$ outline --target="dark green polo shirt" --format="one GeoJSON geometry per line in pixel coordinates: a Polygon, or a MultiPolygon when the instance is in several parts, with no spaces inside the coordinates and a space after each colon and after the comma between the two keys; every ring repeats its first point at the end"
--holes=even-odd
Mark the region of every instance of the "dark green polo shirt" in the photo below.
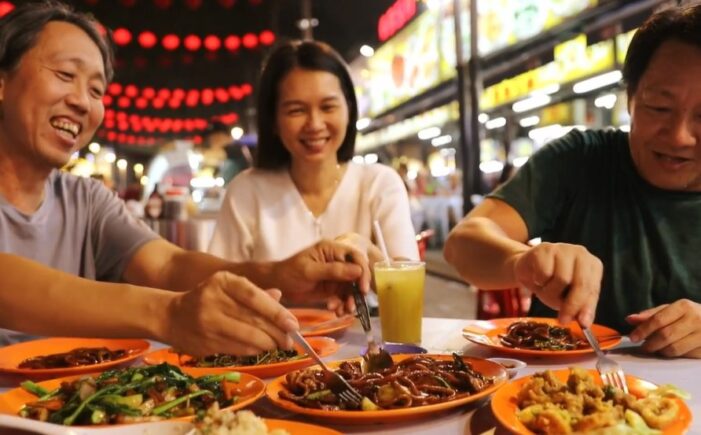
{"type": "MultiPolygon", "coordinates": [[[[562,138],[554,141],[536,152],[511,180],[488,196],[506,201],[517,210],[528,227],[529,239],[539,237],[548,242],[559,242],[583,245],[603,262],[604,274],[596,321],[626,333],[632,328],[623,320],[626,315],[683,298],[701,302],[701,193],[666,191],[651,186],[638,175],[630,154],[627,133],[611,130],[581,132],[574,130],[562,138]]],[[[551,317],[556,314],[534,298],[530,314],[551,317]]]]}

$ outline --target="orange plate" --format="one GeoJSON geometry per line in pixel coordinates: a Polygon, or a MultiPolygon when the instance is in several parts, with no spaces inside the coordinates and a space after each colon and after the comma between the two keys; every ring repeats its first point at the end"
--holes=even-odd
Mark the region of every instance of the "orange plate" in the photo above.
{"type": "MultiPolygon", "coordinates": [[[[206,368],[192,367],[186,367],[190,373],[196,376],[207,374],[237,371],[254,375],[263,378],[275,377],[291,371],[304,368],[313,364],[313,361],[309,356],[301,359],[291,361],[268,364],[245,366],[211,367],[206,368]]],[[[169,348],[164,348],[147,354],[144,358],[145,363],[154,365],[166,362],[172,365],[182,367],[178,354],[169,348]]],[[[318,354],[323,357],[333,354],[338,350],[339,346],[332,338],[324,337],[310,337],[307,341],[318,354]]],[[[184,362],[192,357],[183,354],[184,362]]],[[[304,350],[296,346],[296,350],[300,353],[304,353],[304,350]]]]}
{"type": "Polygon", "coordinates": [[[132,361],[146,352],[149,348],[149,344],[146,340],[133,339],[71,338],[46,338],[16,344],[0,348],[0,373],[16,374],[23,375],[29,378],[40,377],[45,378],[67,376],[75,374],[101,371],[132,361]],[[117,350],[122,349],[127,351],[127,355],[122,358],[98,364],[65,368],[45,369],[32,369],[18,368],[19,364],[26,359],[33,357],[68,352],[79,347],[105,347],[111,350],[117,350]]]}
{"type": "MultiPolygon", "coordinates": [[[[504,368],[499,364],[487,360],[468,357],[463,357],[463,361],[471,363],[475,370],[487,376],[496,376],[495,384],[477,394],[441,403],[409,408],[373,411],[330,411],[303,407],[279,397],[279,392],[285,388],[283,384],[285,380],[284,376],[275,379],[268,384],[266,394],[274,404],[289,411],[340,424],[352,424],[359,425],[364,424],[393,423],[422,418],[463,405],[476,401],[489,395],[506,382],[507,376],[504,368]]],[[[423,354],[426,356],[442,360],[452,360],[452,355],[423,354]]],[[[393,360],[397,362],[416,355],[393,355],[393,360]]],[[[343,360],[327,364],[331,368],[338,367],[343,360]]],[[[355,358],[344,361],[357,361],[361,358],[355,358]]]]}
{"type": "MultiPolygon", "coordinates": [[[[527,376],[512,381],[504,386],[495,393],[491,402],[492,411],[501,424],[515,433],[524,434],[533,434],[518,419],[516,415],[518,408],[516,400],[518,393],[524,384],[530,380],[533,376],[527,376]]],[[[663,432],[664,435],[682,434],[690,425],[692,418],[691,412],[682,399],[675,399],[679,402],[680,410],[674,424],[666,428],[663,432]]],[[[655,384],[626,374],[627,383],[630,393],[639,397],[656,388],[655,384]]],[[[569,369],[552,370],[555,376],[564,382],[569,375],[570,371],[569,369]]],[[[588,370],[597,384],[602,385],[601,380],[596,370],[588,370]]]]}
{"type": "Polygon", "coordinates": [[[289,311],[297,318],[300,325],[300,329],[303,336],[307,337],[316,336],[321,336],[342,331],[350,327],[353,323],[355,318],[350,315],[339,317],[333,312],[327,310],[319,309],[291,308],[289,311]]]}
{"type": "Polygon", "coordinates": [[[318,435],[341,435],[341,432],[328,428],[306,423],[302,423],[294,421],[270,419],[264,419],[269,431],[276,429],[285,429],[292,435],[307,435],[311,434],[318,435]]]}
{"type": "MultiPolygon", "coordinates": [[[[235,410],[243,408],[251,404],[263,395],[265,388],[265,384],[261,379],[249,374],[241,373],[241,377],[239,382],[226,382],[226,388],[231,390],[239,399],[231,406],[223,409],[231,410],[235,410]]],[[[17,415],[22,406],[29,402],[36,401],[37,397],[21,388],[15,388],[0,395],[0,414],[6,414],[17,415]]],[[[84,374],[38,382],[37,384],[49,390],[57,389],[63,382],[70,381],[85,376],[84,374]]],[[[182,369],[183,372],[195,377],[198,377],[202,375],[192,373],[189,369],[182,369]]],[[[173,420],[191,420],[194,416],[182,417],[173,420]]],[[[90,373],[90,375],[96,375],[99,373],[90,373]]]]}
{"type": "MultiPolygon", "coordinates": [[[[509,326],[513,323],[519,321],[529,321],[545,323],[550,325],[561,326],[556,319],[552,318],[526,317],[522,318],[502,318],[480,321],[463,329],[463,336],[469,341],[501,352],[519,355],[548,356],[570,356],[586,354],[594,352],[592,348],[588,346],[584,348],[575,350],[565,350],[559,351],[512,348],[504,345],[500,342],[499,335],[505,335],[509,326]],[[489,343],[483,342],[470,334],[477,334],[488,339],[489,343]]],[[[599,338],[601,348],[605,350],[617,346],[621,341],[620,333],[610,328],[595,324],[590,327],[594,335],[599,338]]],[[[567,325],[574,337],[585,340],[579,325],[573,321],[567,325]]]]}

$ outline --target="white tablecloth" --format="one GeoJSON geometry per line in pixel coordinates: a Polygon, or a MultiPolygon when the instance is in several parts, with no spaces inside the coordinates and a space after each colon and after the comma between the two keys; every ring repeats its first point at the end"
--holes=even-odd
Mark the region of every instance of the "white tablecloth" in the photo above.
{"type": "MultiPolygon", "coordinates": [[[[506,434],[506,430],[498,427],[495,419],[491,412],[488,399],[450,412],[437,415],[420,421],[403,424],[381,424],[361,426],[342,426],[311,420],[303,416],[295,415],[276,407],[265,398],[253,405],[254,412],[264,417],[288,419],[311,422],[333,428],[343,433],[358,434],[408,435],[414,434],[429,435],[478,434],[487,433],[506,434]]],[[[626,373],[660,384],[672,383],[691,393],[693,398],[686,403],[695,415],[688,434],[701,434],[701,382],[698,375],[701,361],[688,359],[664,359],[638,354],[636,347],[629,344],[622,344],[609,355],[619,362],[626,373]]],[[[476,321],[469,320],[425,318],[423,324],[422,345],[433,353],[444,353],[457,352],[476,357],[496,356],[487,349],[468,342],[461,335],[462,328],[476,321]]],[[[595,368],[596,357],[592,355],[566,360],[549,358],[527,359],[529,365],[519,373],[519,377],[546,369],[564,368],[574,365],[587,368],[595,368]]],[[[365,343],[365,337],[357,321],[353,327],[338,337],[340,349],[335,355],[324,358],[329,361],[357,356],[365,343]]],[[[378,318],[373,318],[374,325],[379,332],[378,318]]]]}

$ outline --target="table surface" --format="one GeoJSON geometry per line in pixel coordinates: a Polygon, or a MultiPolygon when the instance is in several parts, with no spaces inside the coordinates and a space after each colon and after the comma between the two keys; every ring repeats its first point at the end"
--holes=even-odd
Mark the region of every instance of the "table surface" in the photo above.
{"type": "MultiPolygon", "coordinates": [[[[510,432],[498,425],[489,405],[488,399],[414,422],[394,424],[380,424],[357,426],[338,425],[309,419],[278,408],[265,398],[252,405],[252,410],[262,417],[303,421],[329,427],[348,434],[382,434],[386,435],[433,434],[439,435],[458,434],[505,434],[510,432]]],[[[619,362],[626,373],[660,384],[674,384],[691,393],[692,398],[686,403],[695,415],[688,433],[701,435],[701,382],[698,378],[699,361],[690,359],[665,359],[640,354],[634,345],[625,341],[608,354],[619,362]]],[[[476,357],[500,356],[489,349],[467,342],[461,334],[463,328],[476,322],[472,320],[425,318],[423,324],[422,345],[431,353],[448,353],[455,352],[476,357]]],[[[517,376],[528,375],[538,371],[576,366],[595,369],[596,358],[593,354],[581,357],[557,358],[521,358],[529,364],[517,376]]],[[[365,343],[365,335],[356,321],[351,328],[335,337],[340,345],[339,351],[334,355],[327,357],[326,361],[356,357],[365,343]]],[[[379,331],[379,320],[373,317],[374,328],[379,331]]],[[[0,385],[0,393],[8,387],[0,385]]],[[[163,347],[160,343],[153,347],[163,347]]]]}

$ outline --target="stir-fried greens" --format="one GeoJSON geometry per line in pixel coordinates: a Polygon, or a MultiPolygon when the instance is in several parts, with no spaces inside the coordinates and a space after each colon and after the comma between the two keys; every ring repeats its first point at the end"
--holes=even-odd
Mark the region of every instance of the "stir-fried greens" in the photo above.
{"type": "Polygon", "coordinates": [[[22,387],[27,391],[38,396],[38,400],[26,404],[19,412],[20,416],[37,420],[66,425],[90,425],[131,423],[158,420],[193,415],[203,413],[215,403],[222,408],[229,406],[237,400],[227,382],[238,382],[241,374],[234,372],[218,375],[211,375],[194,378],[184,373],[177,367],[165,363],[155,366],[131,368],[107,371],[97,376],[85,376],[70,382],[63,382],[59,388],[49,391],[30,381],[22,382],[22,387]]]}
{"type": "Polygon", "coordinates": [[[507,330],[507,334],[499,335],[501,342],[504,346],[515,348],[541,350],[553,350],[557,351],[566,350],[574,350],[587,347],[584,341],[573,336],[569,328],[554,326],[545,323],[529,321],[520,321],[510,324],[507,330]]]}
{"type": "Polygon", "coordinates": [[[96,348],[77,348],[67,352],[38,356],[26,359],[19,364],[18,368],[25,369],[49,369],[74,367],[88,365],[93,365],[122,358],[128,355],[128,351],[121,349],[115,350],[111,350],[105,347],[98,347],[96,348]]]}
{"type": "Polygon", "coordinates": [[[251,356],[239,356],[227,354],[214,354],[199,358],[192,357],[192,358],[185,360],[181,358],[181,365],[195,367],[217,367],[240,366],[249,366],[276,363],[296,360],[305,358],[307,354],[301,355],[295,350],[274,350],[251,356]]]}

